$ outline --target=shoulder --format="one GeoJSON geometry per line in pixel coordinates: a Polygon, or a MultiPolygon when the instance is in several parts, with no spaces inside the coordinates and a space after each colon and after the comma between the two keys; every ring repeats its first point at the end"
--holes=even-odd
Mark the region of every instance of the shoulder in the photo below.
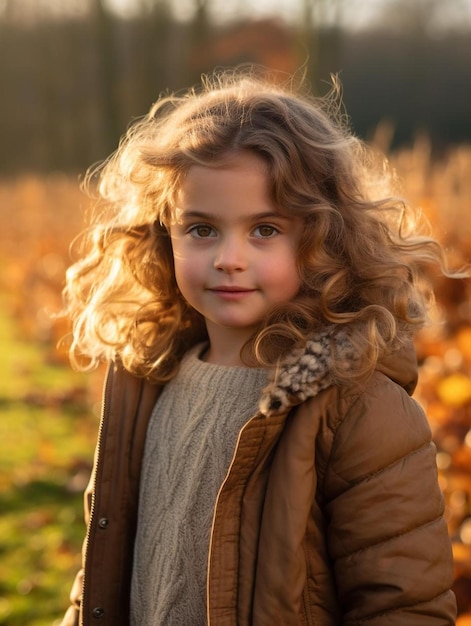
{"type": "Polygon", "coordinates": [[[408,391],[381,372],[375,371],[367,383],[360,386],[332,385],[315,396],[306,400],[302,409],[314,414],[320,413],[321,418],[336,437],[352,430],[375,432],[399,427],[404,430],[407,438],[417,432],[419,437],[430,437],[430,430],[424,411],[418,402],[409,395],[408,391]]]}
{"type": "Polygon", "coordinates": [[[157,399],[164,385],[157,385],[145,378],[134,375],[124,368],[119,360],[109,364],[105,378],[103,397],[102,419],[107,419],[121,428],[124,424],[131,423],[137,418],[146,422],[150,415],[157,399]]]}
{"type": "Polygon", "coordinates": [[[344,412],[338,416],[338,422],[336,426],[336,436],[340,438],[353,436],[354,432],[367,433],[372,437],[376,438],[377,444],[386,443],[388,437],[407,448],[422,444],[431,438],[431,432],[424,411],[418,402],[408,394],[404,388],[380,372],[375,372],[369,382],[362,388],[353,392],[340,392],[340,396],[344,402],[344,412]]]}
{"type": "Polygon", "coordinates": [[[315,439],[317,468],[321,479],[329,474],[337,477],[342,485],[346,486],[400,462],[403,458],[417,456],[419,463],[427,457],[426,463],[430,466],[435,462],[435,448],[431,440],[431,431],[425,413],[417,401],[412,398],[404,388],[380,372],[376,372],[362,388],[333,385],[303,403],[297,410],[297,417],[305,426],[307,438],[315,439]]]}
{"type": "Polygon", "coordinates": [[[393,439],[404,439],[410,445],[430,439],[431,435],[426,416],[421,406],[403,387],[377,370],[364,386],[354,389],[338,388],[338,403],[339,409],[333,427],[336,433],[336,437],[351,436],[355,432],[368,433],[372,436],[380,436],[379,442],[394,431],[396,435],[393,439]]]}
{"type": "Polygon", "coordinates": [[[330,421],[332,435],[329,453],[329,464],[332,474],[341,478],[340,482],[345,486],[364,480],[377,473],[385,471],[407,460],[408,466],[420,468],[424,464],[433,469],[435,462],[435,448],[431,440],[431,431],[425,413],[419,404],[399,385],[377,371],[363,389],[355,391],[340,389],[335,392],[337,409],[330,421]]]}

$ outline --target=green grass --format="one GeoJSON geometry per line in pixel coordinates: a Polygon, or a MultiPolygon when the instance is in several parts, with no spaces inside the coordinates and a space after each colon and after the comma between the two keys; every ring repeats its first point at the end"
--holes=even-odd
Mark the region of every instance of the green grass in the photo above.
{"type": "Polygon", "coordinates": [[[98,420],[92,408],[97,399],[92,397],[90,377],[75,373],[67,366],[49,363],[45,346],[21,339],[5,300],[0,300],[0,443],[0,626],[50,626],[59,620],[67,608],[68,596],[74,575],[80,564],[80,552],[84,531],[82,512],[82,493],[89,474],[98,420]]]}

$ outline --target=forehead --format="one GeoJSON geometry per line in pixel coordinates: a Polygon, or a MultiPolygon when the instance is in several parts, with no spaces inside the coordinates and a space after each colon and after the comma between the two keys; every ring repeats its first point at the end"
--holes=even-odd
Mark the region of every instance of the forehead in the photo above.
{"type": "Polygon", "coordinates": [[[247,183],[256,181],[264,185],[268,184],[268,169],[265,160],[257,154],[247,150],[242,151],[227,155],[222,159],[212,164],[205,165],[201,164],[194,164],[189,167],[181,183],[181,187],[204,183],[208,181],[214,184],[219,181],[223,182],[228,179],[233,178],[237,178],[248,181],[247,183]]]}
{"type": "Polygon", "coordinates": [[[208,166],[196,164],[191,166],[181,180],[176,198],[176,209],[180,211],[191,210],[202,210],[206,207],[225,207],[232,210],[242,205],[252,204],[259,208],[274,210],[274,204],[271,197],[270,183],[266,164],[262,158],[249,152],[243,152],[214,165],[208,166]]]}

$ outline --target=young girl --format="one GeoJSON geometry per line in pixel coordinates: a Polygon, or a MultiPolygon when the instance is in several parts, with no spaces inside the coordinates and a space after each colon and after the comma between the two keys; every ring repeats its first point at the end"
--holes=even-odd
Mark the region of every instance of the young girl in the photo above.
{"type": "Polygon", "coordinates": [[[442,626],[455,624],[455,600],[451,591],[452,559],[430,432],[423,412],[411,396],[418,375],[411,337],[424,321],[430,295],[424,281],[431,261],[445,272],[442,251],[433,240],[414,234],[414,220],[407,221],[403,203],[380,191],[367,150],[333,114],[332,99],[316,100],[251,76],[221,74],[183,97],[164,97],[128,133],[113,157],[103,166],[99,188],[104,206],[88,233],[84,257],[69,270],[65,298],[74,324],[73,359],[110,362],[94,470],[86,500],[88,531],[83,554],[83,568],[72,590],[72,604],[62,624],[122,626],[338,626],[442,626]]]}

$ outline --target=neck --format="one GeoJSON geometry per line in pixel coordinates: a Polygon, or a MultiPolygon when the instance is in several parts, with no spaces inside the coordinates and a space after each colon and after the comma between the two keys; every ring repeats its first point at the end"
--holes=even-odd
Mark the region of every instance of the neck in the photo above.
{"type": "Polygon", "coordinates": [[[230,366],[246,366],[242,361],[240,356],[241,350],[251,334],[247,332],[247,329],[234,329],[230,328],[214,327],[210,324],[207,324],[208,335],[209,339],[209,346],[202,358],[205,362],[221,365],[230,366]]]}
{"type": "Polygon", "coordinates": [[[239,349],[232,351],[226,347],[222,351],[215,348],[210,344],[206,352],[202,356],[202,360],[209,363],[226,366],[245,366],[240,357],[240,351],[239,349]]]}

